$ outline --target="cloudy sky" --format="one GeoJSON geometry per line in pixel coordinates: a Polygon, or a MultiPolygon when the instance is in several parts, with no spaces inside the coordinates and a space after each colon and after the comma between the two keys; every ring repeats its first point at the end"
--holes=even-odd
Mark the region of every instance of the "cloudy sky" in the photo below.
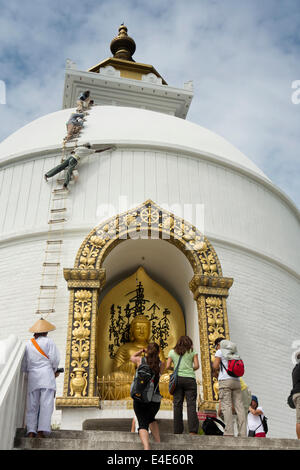
{"type": "Polygon", "coordinates": [[[189,80],[194,81],[194,96],[188,119],[221,135],[237,147],[258,165],[273,182],[280,188],[300,207],[300,102],[300,92],[292,88],[293,82],[300,81],[300,0],[84,0],[0,0],[0,83],[6,85],[6,104],[0,104],[1,114],[0,141],[20,127],[41,116],[61,108],[64,77],[65,60],[69,58],[76,62],[78,69],[85,70],[111,55],[109,44],[123,21],[127,26],[129,35],[134,38],[137,48],[134,58],[137,62],[152,64],[171,86],[180,87],[189,80]]]}

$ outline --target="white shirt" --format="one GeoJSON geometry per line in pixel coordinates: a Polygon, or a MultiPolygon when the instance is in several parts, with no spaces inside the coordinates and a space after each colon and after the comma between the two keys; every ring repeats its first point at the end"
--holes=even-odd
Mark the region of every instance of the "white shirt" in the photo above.
{"type": "Polygon", "coordinates": [[[28,392],[31,392],[37,389],[44,388],[56,390],[56,384],[55,373],[59,365],[60,357],[58,349],[52,339],[40,336],[36,340],[40,347],[48,357],[43,356],[36,348],[31,341],[31,340],[27,342],[21,370],[28,373],[28,392]]]}
{"type": "MultiPolygon", "coordinates": [[[[261,421],[260,416],[263,420],[264,414],[258,415],[253,415],[250,411],[248,414],[247,425],[248,431],[250,430],[254,431],[254,429],[256,433],[260,433],[264,432],[263,426],[261,421]]],[[[263,412],[263,409],[260,407],[255,408],[263,412]]]]}
{"type": "Polygon", "coordinates": [[[75,150],[75,154],[70,155],[72,156],[78,161],[79,161],[83,158],[88,156],[96,152],[95,151],[95,150],[87,148],[88,147],[79,147],[75,150]]]}
{"type": "Polygon", "coordinates": [[[216,351],[215,357],[217,357],[221,358],[221,360],[225,368],[220,364],[220,369],[218,377],[218,381],[223,380],[231,379],[234,380],[238,380],[239,382],[239,377],[232,377],[229,375],[228,374],[226,370],[228,367],[228,360],[223,357],[221,349],[220,349],[216,351]]]}

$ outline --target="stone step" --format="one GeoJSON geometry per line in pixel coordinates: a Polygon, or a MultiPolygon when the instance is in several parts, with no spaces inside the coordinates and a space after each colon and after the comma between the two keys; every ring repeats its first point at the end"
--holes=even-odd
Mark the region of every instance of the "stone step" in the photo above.
{"type": "MultiPolygon", "coordinates": [[[[137,433],[117,431],[83,431],[65,430],[53,431],[50,437],[42,439],[25,437],[25,430],[18,430],[15,439],[15,449],[46,450],[142,450],[143,448],[137,433]]],[[[299,440],[287,439],[273,439],[243,438],[208,436],[191,436],[187,434],[178,435],[170,434],[161,434],[161,443],[155,443],[150,435],[151,450],[192,450],[282,450],[300,450],[300,444],[299,440]]]]}
{"type": "MultiPolygon", "coordinates": [[[[112,418],[110,419],[88,419],[83,422],[82,429],[85,430],[93,430],[122,431],[127,432],[131,430],[132,418],[122,418],[121,420],[116,418],[112,418]]],[[[160,429],[160,433],[164,434],[166,433],[173,434],[173,419],[158,419],[157,421],[160,429]]],[[[188,434],[188,427],[187,422],[188,421],[184,420],[184,432],[188,434]]]]}

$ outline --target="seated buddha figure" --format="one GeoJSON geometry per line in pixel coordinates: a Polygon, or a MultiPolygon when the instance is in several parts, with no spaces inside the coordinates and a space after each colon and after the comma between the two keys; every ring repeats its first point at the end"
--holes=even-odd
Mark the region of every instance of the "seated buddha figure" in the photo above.
{"type": "MultiPolygon", "coordinates": [[[[151,332],[151,323],[148,318],[143,315],[138,315],[133,320],[130,326],[130,341],[120,346],[114,358],[112,372],[109,377],[115,381],[115,387],[121,387],[122,390],[118,390],[118,396],[121,398],[130,398],[130,388],[134,375],[136,371],[134,363],[129,360],[131,356],[142,349],[146,349],[148,345],[151,332]]],[[[162,395],[167,398],[170,398],[168,391],[168,383],[168,374],[164,374],[161,378],[164,383],[160,390],[162,395]],[[164,375],[167,375],[167,378],[164,379],[164,375]]],[[[161,350],[160,355],[161,361],[165,362],[166,360],[162,351],[161,350]]]]}
{"type": "Polygon", "coordinates": [[[146,349],[149,342],[150,335],[151,331],[151,324],[147,317],[142,315],[138,315],[132,320],[130,327],[130,336],[129,334],[130,341],[120,346],[115,356],[113,364],[113,372],[121,371],[127,374],[134,375],[135,373],[135,365],[130,361],[130,357],[138,351],[142,349],[146,349]]]}

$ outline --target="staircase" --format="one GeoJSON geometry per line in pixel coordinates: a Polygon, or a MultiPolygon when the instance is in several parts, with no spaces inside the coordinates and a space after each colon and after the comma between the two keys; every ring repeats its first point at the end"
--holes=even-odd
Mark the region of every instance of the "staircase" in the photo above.
{"type": "MultiPolygon", "coordinates": [[[[138,435],[139,434],[129,432],[131,425],[131,419],[124,419],[120,420],[90,420],[85,422],[81,431],[77,430],[57,430],[52,432],[50,438],[27,438],[23,429],[18,429],[16,434],[14,448],[21,450],[106,450],[119,451],[144,450],[138,435]]],[[[300,441],[296,439],[254,438],[241,438],[217,436],[206,436],[202,435],[194,436],[186,433],[181,435],[175,435],[169,430],[172,425],[172,420],[160,420],[159,424],[161,436],[161,443],[155,443],[150,434],[151,451],[173,451],[226,450],[300,450],[300,441]]]]}

